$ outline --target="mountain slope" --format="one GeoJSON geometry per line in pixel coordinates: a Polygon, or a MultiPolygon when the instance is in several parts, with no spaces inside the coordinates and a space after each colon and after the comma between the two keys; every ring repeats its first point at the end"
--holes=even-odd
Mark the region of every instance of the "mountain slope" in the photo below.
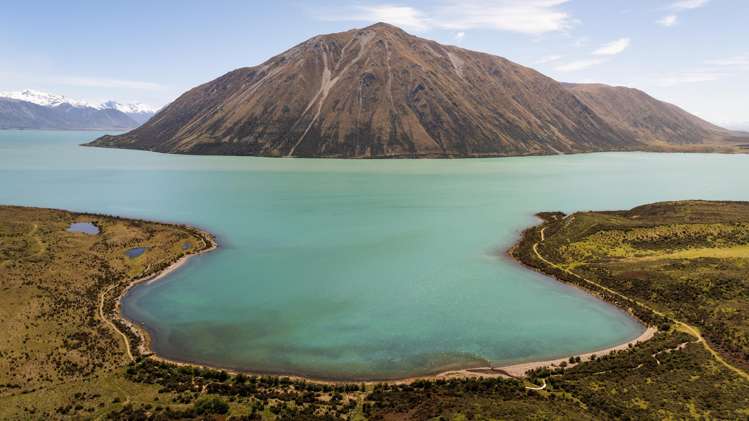
{"type": "MultiPolygon", "coordinates": [[[[119,136],[104,136],[90,144],[96,146],[124,147],[176,153],[317,157],[432,157],[497,156],[653,149],[652,142],[679,145],[698,142],[703,135],[710,137],[704,141],[720,141],[724,135],[722,129],[692,121],[696,117],[660,109],[674,107],[662,103],[650,104],[659,111],[653,120],[632,111],[616,112],[604,90],[585,89],[559,83],[533,70],[495,56],[444,45],[410,35],[392,25],[378,24],[366,28],[315,37],[257,66],[238,69],[187,92],[138,129],[119,136]],[[681,136],[697,127],[702,131],[686,139],[681,136]]],[[[635,109],[648,98],[632,98],[630,106],[635,109]]]]}
{"type": "Polygon", "coordinates": [[[628,133],[632,137],[644,143],[700,144],[719,141],[731,135],[731,131],[719,127],[690,114],[678,107],[655,99],[643,92],[632,88],[616,87],[599,84],[563,84],[582,101],[610,124],[628,133]]]}

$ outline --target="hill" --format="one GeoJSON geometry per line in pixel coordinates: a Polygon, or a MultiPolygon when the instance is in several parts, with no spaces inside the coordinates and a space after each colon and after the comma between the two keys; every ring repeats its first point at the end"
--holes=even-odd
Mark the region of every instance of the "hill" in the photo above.
{"type": "Polygon", "coordinates": [[[562,84],[536,71],[500,57],[441,44],[409,34],[393,26],[381,23],[365,28],[314,37],[257,66],[237,69],[187,92],[138,129],[119,136],[104,136],[90,144],[94,146],[122,147],[173,153],[273,156],[365,158],[382,157],[470,157],[568,153],[602,151],[662,150],[665,146],[689,151],[707,146],[730,149],[731,133],[638,91],[620,88],[562,84]]]}

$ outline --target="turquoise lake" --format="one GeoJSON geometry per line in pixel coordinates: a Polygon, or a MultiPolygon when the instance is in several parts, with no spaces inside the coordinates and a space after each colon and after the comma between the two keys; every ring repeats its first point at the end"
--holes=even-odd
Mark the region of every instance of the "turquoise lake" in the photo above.
{"type": "Polygon", "coordinates": [[[77,146],[102,134],[94,132],[0,131],[0,203],[49,207],[193,224],[217,234],[220,249],[197,257],[163,281],[134,288],[123,300],[123,313],[152,331],[155,350],[166,357],[252,371],[340,379],[383,379],[438,372],[449,368],[508,363],[565,356],[604,348],[637,337],[644,328],[618,309],[514,263],[504,255],[523,229],[536,222],[536,211],[624,209],[654,201],[695,198],[749,200],[749,155],[610,153],[563,156],[452,160],[319,160],[181,156],[77,146]]]}

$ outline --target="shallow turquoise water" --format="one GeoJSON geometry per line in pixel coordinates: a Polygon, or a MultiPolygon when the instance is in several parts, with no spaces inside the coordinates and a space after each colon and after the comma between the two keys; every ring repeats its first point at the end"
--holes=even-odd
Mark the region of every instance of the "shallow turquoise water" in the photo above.
{"type": "Polygon", "coordinates": [[[523,228],[535,222],[533,213],[543,210],[622,209],[653,201],[692,198],[749,200],[749,156],[630,153],[464,160],[356,161],[177,156],[134,151],[83,148],[76,145],[100,135],[92,132],[0,131],[0,203],[53,207],[194,224],[216,233],[222,246],[218,251],[198,257],[166,280],[136,288],[123,301],[123,312],[155,333],[154,349],[165,356],[226,367],[344,379],[387,378],[434,372],[448,367],[512,362],[576,354],[624,342],[638,335],[643,328],[617,309],[520,266],[501,256],[523,228]]]}

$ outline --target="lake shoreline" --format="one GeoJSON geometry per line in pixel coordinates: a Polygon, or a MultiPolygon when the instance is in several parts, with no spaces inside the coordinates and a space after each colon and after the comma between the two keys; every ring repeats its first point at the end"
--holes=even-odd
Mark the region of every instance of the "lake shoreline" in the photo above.
{"type": "MultiPolygon", "coordinates": [[[[563,362],[567,362],[569,357],[557,357],[496,366],[492,365],[451,369],[431,374],[408,376],[400,378],[366,379],[327,379],[323,377],[308,376],[279,372],[267,372],[227,368],[194,361],[171,358],[160,355],[152,348],[152,333],[144,326],[122,315],[122,299],[135,286],[159,281],[164,279],[188,263],[190,258],[216,250],[219,246],[215,236],[208,231],[179,223],[180,227],[190,230],[204,241],[205,246],[183,256],[163,269],[132,280],[118,295],[115,304],[115,312],[116,322],[126,326],[130,332],[139,338],[137,349],[130,349],[139,355],[155,361],[182,366],[189,366],[203,369],[220,370],[233,374],[286,377],[293,380],[324,384],[345,384],[354,382],[368,384],[386,383],[391,384],[406,384],[418,381],[446,379],[485,378],[499,377],[508,378],[524,378],[527,371],[545,367],[557,367],[563,362]]],[[[628,317],[633,317],[644,326],[642,333],[629,341],[608,347],[578,354],[582,361],[587,361],[593,356],[602,356],[649,340],[657,333],[657,329],[643,323],[627,311],[628,317]]],[[[526,237],[528,231],[538,227],[533,226],[520,233],[514,245],[501,255],[508,257],[525,268],[536,270],[563,285],[571,286],[590,298],[602,300],[626,312],[627,310],[606,301],[585,289],[562,281],[551,275],[525,264],[513,255],[513,251],[526,237]]]]}
{"type": "Polygon", "coordinates": [[[584,155],[602,153],[643,153],[666,154],[711,154],[734,155],[745,155],[749,154],[748,148],[739,142],[735,143],[710,143],[691,145],[654,146],[650,148],[637,148],[609,149],[556,153],[552,151],[548,151],[521,153],[478,153],[468,154],[408,153],[389,155],[365,156],[348,156],[326,155],[296,156],[238,154],[220,153],[200,153],[176,151],[161,151],[140,147],[134,147],[130,144],[125,145],[113,144],[95,144],[99,138],[78,145],[82,147],[138,151],[167,155],[254,158],[309,160],[349,160],[353,161],[372,160],[465,160],[496,158],[542,157],[566,155],[584,155]]]}
{"type": "MultiPolygon", "coordinates": [[[[215,236],[210,232],[191,226],[183,224],[174,224],[159,222],[168,225],[175,225],[188,230],[200,237],[203,242],[203,247],[187,253],[163,269],[144,275],[129,282],[118,294],[114,304],[115,308],[114,313],[115,321],[123,325],[127,326],[130,332],[140,339],[137,348],[129,351],[145,356],[155,355],[151,348],[151,336],[147,329],[135,322],[130,320],[122,314],[122,300],[127,293],[133,288],[139,285],[155,282],[165,278],[182,267],[187,264],[190,258],[196,256],[212,251],[218,248],[218,242],[215,236]]],[[[132,347],[129,341],[126,346],[132,347]]]]}

